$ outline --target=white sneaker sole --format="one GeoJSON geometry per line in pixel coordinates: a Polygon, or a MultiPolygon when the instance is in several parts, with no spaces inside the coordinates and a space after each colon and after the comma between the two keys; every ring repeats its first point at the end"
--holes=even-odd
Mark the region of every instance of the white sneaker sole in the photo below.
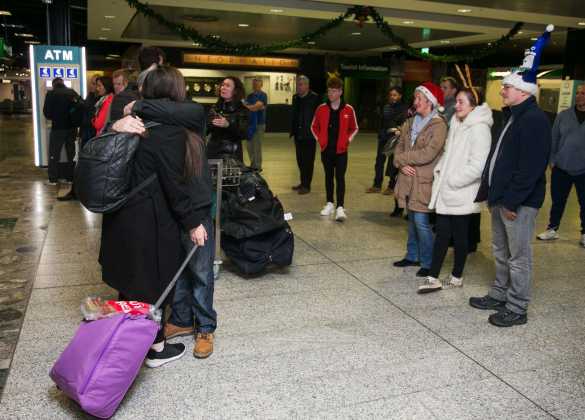
{"type": "Polygon", "coordinates": [[[342,216],[344,217],[337,217],[334,219],[338,222],[344,222],[347,218],[347,216],[342,216]]]}
{"type": "Polygon", "coordinates": [[[543,241],[551,241],[559,239],[559,236],[552,237],[548,237],[544,238],[539,236],[537,236],[537,239],[543,241]]]}
{"type": "Polygon", "coordinates": [[[185,348],[184,351],[180,354],[174,357],[166,359],[149,359],[147,358],[145,362],[146,366],[150,368],[155,368],[160,367],[166,364],[177,360],[184,356],[186,352],[185,348]]]}

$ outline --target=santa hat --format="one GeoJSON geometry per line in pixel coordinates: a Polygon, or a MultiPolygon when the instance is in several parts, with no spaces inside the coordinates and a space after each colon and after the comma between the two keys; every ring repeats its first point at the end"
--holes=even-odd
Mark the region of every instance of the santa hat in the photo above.
{"type": "Polygon", "coordinates": [[[550,39],[551,33],[554,29],[554,25],[550,24],[546,27],[546,31],[539,37],[531,48],[526,50],[522,65],[518,68],[512,70],[511,74],[505,77],[502,81],[502,85],[509,85],[535,96],[538,90],[537,81],[537,74],[541,56],[544,48],[550,39]]]}
{"type": "Polygon", "coordinates": [[[440,87],[435,84],[431,82],[424,82],[415,89],[415,93],[416,91],[420,92],[433,104],[434,108],[441,112],[443,111],[444,99],[444,95],[440,87]]]}

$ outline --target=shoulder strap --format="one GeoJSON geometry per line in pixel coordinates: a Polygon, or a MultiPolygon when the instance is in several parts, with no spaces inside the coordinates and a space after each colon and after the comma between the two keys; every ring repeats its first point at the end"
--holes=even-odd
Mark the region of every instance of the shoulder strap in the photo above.
{"type": "Polygon", "coordinates": [[[150,184],[155,180],[157,179],[157,175],[158,174],[154,173],[146,179],[139,184],[139,185],[132,189],[130,193],[125,197],[125,202],[129,201],[131,198],[150,184]]]}

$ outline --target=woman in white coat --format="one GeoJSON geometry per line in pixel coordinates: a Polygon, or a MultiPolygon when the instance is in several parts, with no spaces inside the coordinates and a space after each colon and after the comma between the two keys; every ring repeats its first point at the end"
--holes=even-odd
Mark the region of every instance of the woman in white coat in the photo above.
{"type": "Polygon", "coordinates": [[[482,173],[491,147],[491,128],[493,124],[492,111],[485,103],[480,105],[478,93],[470,89],[463,89],[456,95],[455,115],[452,117],[444,154],[435,168],[431,200],[428,207],[436,212],[435,238],[430,274],[419,288],[418,293],[427,293],[440,290],[444,287],[438,277],[452,237],[454,246],[454,265],[449,285],[456,287],[462,286],[463,281],[462,277],[468,250],[468,232],[471,215],[480,212],[480,205],[474,202],[479,189],[482,173]]]}

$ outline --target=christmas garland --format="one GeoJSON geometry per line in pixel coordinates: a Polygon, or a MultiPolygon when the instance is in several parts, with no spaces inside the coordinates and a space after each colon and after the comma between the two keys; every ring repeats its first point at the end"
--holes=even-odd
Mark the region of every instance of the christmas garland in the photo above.
{"type": "Polygon", "coordinates": [[[391,27],[385,22],[383,17],[372,7],[355,6],[347,9],[347,11],[336,18],[331,20],[316,30],[293,40],[266,45],[262,45],[255,43],[231,43],[213,35],[203,35],[193,28],[180,23],[174,23],[152,9],[149,5],[136,0],[126,0],[128,5],[144,16],[154,20],[163,26],[179,35],[182,39],[191,41],[208,50],[237,55],[247,55],[264,54],[298,47],[309,48],[315,41],[343,23],[349,16],[354,16],[354,20],[361,26],[371,17],[379,30],[389,39],[396,44],[408,55],[431,61],[448,62],[469,62],[495,53],[515,36],[524,24],[516,23],[512,29],[498,40],[489,44],[485,47],[475,50],[468,54],[463,55],[441,55],[424,53],[417,49],[412,47],[402,38],[394,33],[391,27]]]}

